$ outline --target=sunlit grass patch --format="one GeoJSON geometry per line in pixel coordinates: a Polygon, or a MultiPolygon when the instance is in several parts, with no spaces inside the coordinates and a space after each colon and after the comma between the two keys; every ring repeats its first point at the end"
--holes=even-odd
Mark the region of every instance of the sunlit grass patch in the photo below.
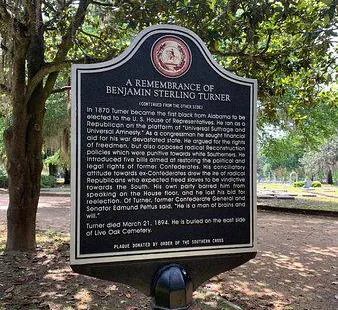
{"type": "Polygon", "coordinates": [[[52,253],[56,251],[65,245],[69,244],[70,240],[70,236],[67,234],[63,234],[59,232],[49,229],[47,230],[37,230],[36,235],[37,248],[41,248],[45,250],[43,251],[48,254],[52,253]]]}
{"type": "Polygon", "coordinates": [[[59,232],[49,229],[45,230],[37,230],[36,233],[36,240],[38,245],[52,242],[56,244],[56,246],[64,242],[69,242],[69,235],[63,234],[59,232]]]}
{"type": "Polygon", "coordinates": [[[291,200],[279,199],[275,198],[269,199],[260,199],[258,195],[258,205],[264,205],[273,207],[278,208],[293,209],[308,210],[323,211],[338,212],[338,203],[337,186],[329,185],[324,184],[322,187],[316,188],[306,189],[293,186],[289,184],[271,183],[258,183],[257,188],[260,191],[269,191],[274,192],[283,191],[283,194],[295,194],[295,199],[291,200]]]}
{"type": "MultiPolygon", "coordinates": [[[[52,251],[60,246],[65,243],[69,243],[70,239],[69,235],[63,234],[59,232],[49,229],[47,230],[37,230],[36,233],[36,237],[37,247],[40,247],[52,251]]],[[[5,224],[0,224],[0,255],[1,253],[2,255],[5,250],[7,237],[7,229],[5,224]]]]}
{"type": "Polygon", "coordinates": [[[289,193],[304,193],[310,191],[316,193],[327,193],[338,194],[338,186],[334,185],[322,184],[322,186],[320,187],[306,189],[301,187],[294,187],[292,184],[288,183],[257,183],[257,189],[260,190],[277,191],[279,190],[286,191],[289,193]]]}
{"type": "Polygon", "coordinates": [[[0,254],[2,254],[4,252],[6,244],[7,234],[6,226],[4,224],[0,224],[0,254]]]}

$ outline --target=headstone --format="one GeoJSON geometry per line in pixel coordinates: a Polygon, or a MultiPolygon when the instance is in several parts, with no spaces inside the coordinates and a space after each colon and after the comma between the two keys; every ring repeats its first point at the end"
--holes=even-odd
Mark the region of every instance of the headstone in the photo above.
{"type": "Polygon", "coordinates": [[[181,266],[186,270],[195,288],[212,276],[240,265],[256,255],[256,168],[255,141],[257,80],[242,78],[226,71],[215,62],[199,37],[185,28],[166,25],[149,27],[140,33],[129,48],[118,57],[108,62],[86,65],[72,65],[72,220],[71,243],[71,266],[76,272],[131,285],[150,295],[152,280],[157,271],[169,264],[181,266]]]}
{"type": "Polygon", "coordinates": [[[312,183],[311,179],[307,179],[305,182],[304,186],[302,187],[307,189],[311,187],[312,183]]]}
{"type": "Polygon", "coordinates": [[[293,170],[290,174],[289,179],[289,183],[292,184],[294,182],[298,182],[298,174],[294,171],[293,170]]]}

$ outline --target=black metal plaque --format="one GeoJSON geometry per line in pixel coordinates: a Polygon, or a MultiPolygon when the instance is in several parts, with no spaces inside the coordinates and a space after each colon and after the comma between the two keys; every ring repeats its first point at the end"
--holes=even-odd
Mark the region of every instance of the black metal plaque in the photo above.
{"type": "Polygon", "coordinates": [[[215,62],[198,36],[186,29],[174,26],[161,25],[148,28],[140,33],[129,49],[112,61],[91,65],[72,65],[72,203],[71,264],[75,269],[82,265],[83,273],[98,275],[88,270],[88,266],[136,265],[142,261],[157,267],[157,262],[212,259],[219,261],[230,255],[244,254],[249,259],[256,253],[255,149],[256,80],[241,78],[226,71],[215,62]]]}

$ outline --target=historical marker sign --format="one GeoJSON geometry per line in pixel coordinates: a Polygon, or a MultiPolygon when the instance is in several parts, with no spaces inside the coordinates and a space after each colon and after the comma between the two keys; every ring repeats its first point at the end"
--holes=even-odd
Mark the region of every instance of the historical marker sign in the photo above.
{"type": "Polygon", "coordinates": [[[189,30],[179,27],[162,25],[148,28],[140,33],[128,50],[112,61],[91,65],[74,65],[72,69],[72,169],[72,234],[71,265],[77,265],[182,259],[222,257],[231,254],[256,252],[255,151],[256,80],[240,78],[226,71],[215,62],[199,38],[189,30]]]}

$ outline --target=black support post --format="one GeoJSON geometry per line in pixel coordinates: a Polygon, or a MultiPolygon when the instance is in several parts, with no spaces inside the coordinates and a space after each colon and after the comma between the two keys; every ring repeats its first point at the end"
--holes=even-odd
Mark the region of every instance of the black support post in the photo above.
{"type": "Polygon", "coordinates": [[[193,285],[191,280],[189,276],[183,267],[179,265],[175,264],[171,264],[165,266],[157,271],[153,280],[152,290],[152,294],[155,301],[154,310],[167,310],[171,309],[178,310],[188,310],[192,303],[193,285]]]}

